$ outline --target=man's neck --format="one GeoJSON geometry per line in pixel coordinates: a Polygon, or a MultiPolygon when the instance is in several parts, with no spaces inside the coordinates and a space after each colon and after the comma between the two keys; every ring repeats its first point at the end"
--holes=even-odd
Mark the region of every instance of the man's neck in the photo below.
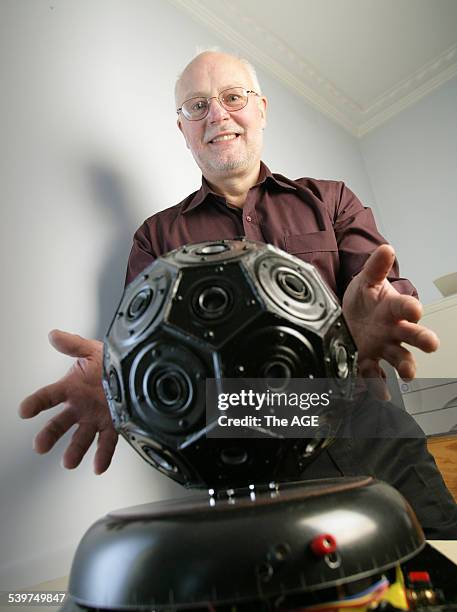
{"type": "Polygon", "coordinates": [[[251,187],[257,183],[260,173],[260,161],[257,166],[248,173],[241,175],[236,175],[224,177],[210,178],[204,177],[214,192],[224,197],[229,205],[242,209],[246,201],[247,195],[251,187]]]}

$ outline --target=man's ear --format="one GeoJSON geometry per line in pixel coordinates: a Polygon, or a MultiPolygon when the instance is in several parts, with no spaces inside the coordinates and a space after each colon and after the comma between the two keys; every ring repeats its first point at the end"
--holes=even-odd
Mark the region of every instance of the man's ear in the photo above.
{"type": "Polygon", "coordinates": [[[258,103],[261,114],[262,120],[262,129],[266,126],[267,122],[266,117],[266,111],[268,103],[268,99],[264,96],[260,96],[258,99],[258,103]]]}
{"type": "Polygon", "coordinates": [[[178,129],[180,130],[186,143],[186,147],[189,149],[190,148],[183,130],[182,125],[181,119],[178,116],[177,123],[178,129]]]}

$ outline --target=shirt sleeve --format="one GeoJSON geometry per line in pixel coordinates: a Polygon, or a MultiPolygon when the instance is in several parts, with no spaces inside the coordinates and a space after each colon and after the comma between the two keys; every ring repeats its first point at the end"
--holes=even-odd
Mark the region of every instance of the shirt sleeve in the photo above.
{"type": "Polygon", "coordinates": [[[150,233],[147,221],[145,221],[141,227],[135,232],[133,239],[133,243],[129,257],[126,274],[125,285],[126,287],[139,274],[155,260],[158,256],[151,243],[150,237],[150,233]]]}
{"type": "MultiPolygon", "coordinates": [[[[335,236],[337,241],[340,260],[340,266],[338,282],[341,296],[353,277],[360,272],[369,256],[379,245],[389,243],[378,231],[371,209],[364,206],[350,189],[343,183],[339,182],[333,220],[335,236]]],[[[417,291],[410,281],[400,276],[399,265],[396,259],[387,278],[399,293],[418,297],[417,291]]]]}

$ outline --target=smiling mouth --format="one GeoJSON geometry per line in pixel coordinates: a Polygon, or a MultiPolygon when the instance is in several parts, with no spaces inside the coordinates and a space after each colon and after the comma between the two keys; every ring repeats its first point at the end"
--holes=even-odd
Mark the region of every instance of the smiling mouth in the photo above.
{"type": "Polygon", "coordinates": [[[228,134],[217,136],[208,142],[208,143],[212,144],[234,140],[239,137],[239,134],[231,133],[232,134],[228,134]]]}

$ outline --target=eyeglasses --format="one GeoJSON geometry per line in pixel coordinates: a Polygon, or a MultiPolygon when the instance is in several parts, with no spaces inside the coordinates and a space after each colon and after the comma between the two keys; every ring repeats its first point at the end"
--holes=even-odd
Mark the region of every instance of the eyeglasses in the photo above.
{"type": "Polygon", "coordinates": [[[249,94],[253,94],[259,97],[259,94],[252,90],[247,90],[240,87],[233,87],[220,92],[218,96],[208,97],[195,97],[184,101],[181,107],[176,110],[179,115],[180,111],[188,121],[196,121],[201,120],[206,117],[209,111],[211,100],[216,99],[224,109],[231,112],[240,110],[246,106],[249,98],[249,94]]]}

